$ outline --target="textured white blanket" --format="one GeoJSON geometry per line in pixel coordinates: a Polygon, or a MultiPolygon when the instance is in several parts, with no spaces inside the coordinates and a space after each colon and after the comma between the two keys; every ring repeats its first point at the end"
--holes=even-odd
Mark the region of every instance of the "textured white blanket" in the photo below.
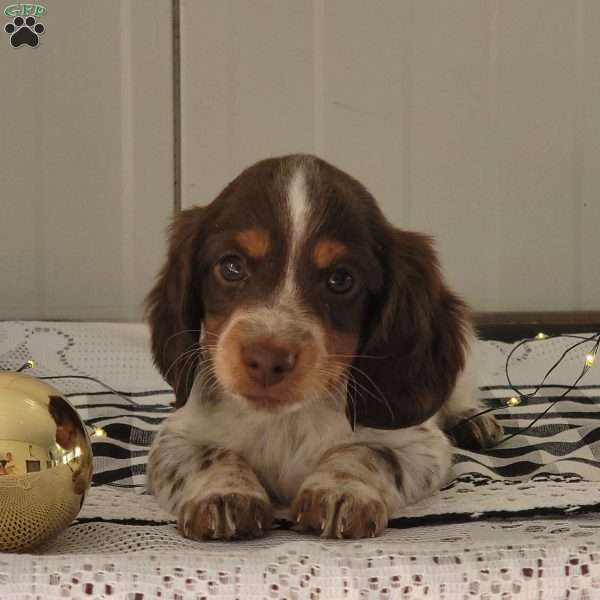
{"type": "MultiPolygon", "coordinates": [[[[58,379],[49,381],[68,396],[90,426],[102,426],[110,436],[94,440],[95,484],[77,521],[58,539],[35,555],[0,555],[0,599],[17,598],[235,598],[600,598],[600,521],[595,514],[600,508],[600,425],[596,404],[600,401],[600,367],[591,370],[579,389],[558,404],[531,430],[486,453],[456,452],[453,480],[439,494],[395,516],[383,538],[366,542],[325,542],[281,529],[262,541],[226,544],[192,542],[179,537],[170,516],[159,510],[152,497],[142,493],[146,453],[154,431],[168,412],[172,394],[150,362],[147,329],[142,325],[78,323],[0,322],[0,369],[16,368],[32,357],[37,363],[33,376],[89,375],[121,391],[122,396],[113,395],[94,382],[78,379],[58,379]]],[[[564,362],[535,400],[497,413],[509,434],[523,427],[576,377],[585,355],[585,346],[564,362]]],[[[557,339],[533,343],[518,353],[511,371],[514,381],[530,392],[570,342],[557,339]]],[[[482,341],[478,348],[481,361],[482,399],[499,406],[513,393],[507,386],[503,368],[510,345],[482,341]]]]}

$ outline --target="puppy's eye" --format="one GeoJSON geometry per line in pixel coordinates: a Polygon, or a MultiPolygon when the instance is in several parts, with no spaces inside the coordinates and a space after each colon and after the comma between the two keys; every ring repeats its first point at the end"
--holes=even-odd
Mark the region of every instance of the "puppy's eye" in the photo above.
{"type": "Polygon", "coordinates": [[[354,286],[354,278],[348,270],[344,268],[337,268],[329,274],[327,282],[329,290],[337,294],[344,294],[350,292],[354,286]]]}
{"type": "Polygon", "coordinates": [[[235,255],[229,255],[222,258],[217,265],[218,272],[222,279],[228,282],[238,282],[246,279],[247,275],[243,260],[239,257],[235,255]]]}

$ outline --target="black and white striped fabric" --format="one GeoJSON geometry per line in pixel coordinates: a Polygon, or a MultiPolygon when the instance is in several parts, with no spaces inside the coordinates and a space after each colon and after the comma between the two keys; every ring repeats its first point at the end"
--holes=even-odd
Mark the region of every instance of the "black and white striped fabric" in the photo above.
{"type": "MultiPolygon", "coordinates": [[[[37,365],[29,374],[40,377],[61,377],[47,380],[67,396],[90,428],[103,428],[107,437],[93,436],[94,485],[144,493],[145,464],[150,443],[161,422],[170,413],[173,394],[151,363],[147,327],[139,324],[4,322],[0,324],[0,369],[15,369],[31,358],[37,365]],[[95,382],[65,376],[90,376],[118,390],[118,396],[95,382]]],[[[484,452],[456,451],[453,477],[439,494],[396,516],[392,523],[402,528],[425,522],[453,522],[503,515],[593,512],[600,506],[600,371],[600,367],[591,370],[578,388],[558,403],[533,427],[497,447],[484,452]]],[[[481,378],[480,394],[486,405],[499,407],[495,414],[509,435],[521,431],[575,380],[585,359],[586,345],[568,356],[535,398],[515,407],[506,407],[506,399],[516,394],[506,382],[505,362],[512,345],[495,342],[479,342],[477,349],[481,378]]],[[[549,368],[572,341],[557,338],[529,343],[518,351],[511,362],[511,377],[526,394],[533,391],[549,368]]]]}

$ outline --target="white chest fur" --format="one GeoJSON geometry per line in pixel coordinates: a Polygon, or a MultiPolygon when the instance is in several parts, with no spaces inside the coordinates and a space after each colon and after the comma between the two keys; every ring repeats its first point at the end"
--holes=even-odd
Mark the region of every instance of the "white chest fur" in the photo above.
{"type": "Polygon", "coordinates": [[[292,412],[274,414],[245,406],[236,399],[226,398],[216,404],[201,403],[191,395],[189,402],[168,420],[194,444],[212,444],[234,451],[249,463],[276,503],[287,504],[292,500],[305,477],[313,472],[320,456],[329,448],[353,440],[353,431],[344,415],[330,407],[313,403],[292,412]]]}

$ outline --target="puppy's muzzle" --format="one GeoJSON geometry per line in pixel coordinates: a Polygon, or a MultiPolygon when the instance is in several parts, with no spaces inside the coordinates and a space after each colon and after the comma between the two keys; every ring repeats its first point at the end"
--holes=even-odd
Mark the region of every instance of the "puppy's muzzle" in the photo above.
{"type": "Polygon", "coordinates": [[[241,358],[249,378],[254,382],[266,388],[281,382],[294,370],[297,360],[298,352],[288,346],[277,345],[269,341],[259,341],[244,345],[241,349],[241,358]]]}

